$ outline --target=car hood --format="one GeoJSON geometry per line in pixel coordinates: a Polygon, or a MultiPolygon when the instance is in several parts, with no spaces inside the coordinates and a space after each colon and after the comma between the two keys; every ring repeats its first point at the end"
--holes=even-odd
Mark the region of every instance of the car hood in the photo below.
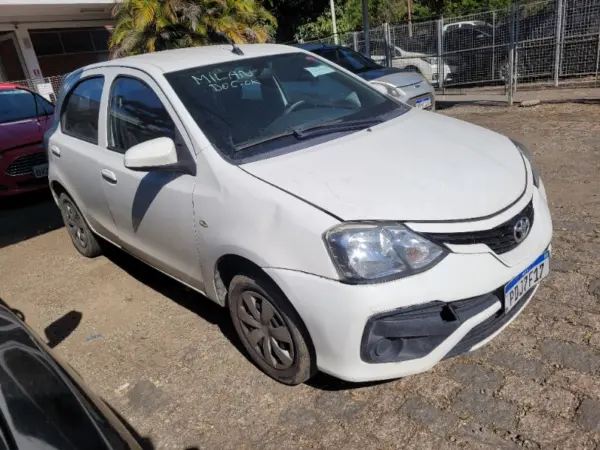
{"type": "Polygon", "coordinates": [[[402,87],[411,85],[425,81],[419,73],[404,71],[400,69],[391,67],[389,68],[384,68],[373,70],[359,74],[364,80],[373,81],[375,80],[389,83],[397,87],[402,87]]]}
{"type": "Polygon", "coordinates": [[[0,153],[7,150],[17,147],[21,147],[41,142],[45,132],[51,123],[51,118],[40,118],[39,124],[35,119],[23,120],[23,121],[0,124],[0,153]]]}
{"type": "Polygon", "coordinates": [[[525,163],[520,153],[508,138],[483,128],[451,118],[428,112],[412,110],[402,116],[371,128],[353,133],[298,151],[245,164],[243,169],[261,179],[309,202],[344,220],[384,220],[429,221],[466,220],[491,215],[505,208],[520,198],[526,188],[527,178],[525,163]]]}

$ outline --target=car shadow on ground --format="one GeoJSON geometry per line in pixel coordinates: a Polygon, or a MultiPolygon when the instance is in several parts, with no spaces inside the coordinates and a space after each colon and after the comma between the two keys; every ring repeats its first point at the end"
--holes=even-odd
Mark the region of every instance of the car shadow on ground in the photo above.
{"type": "Polygon", "coordinates": [[[223,334],[243,355],[247,357],[244,349],[236,334],[227,309],[218,305],[204,296],[142,262],[125,252],[107,243],[103,247],[104,256],[137,280],[202,318],[212,324],[217,325],[223,334]]]}
{"type": "Polygon", "coordinates": [[[41,191],[9,197],[0,197],[0,249],[7,246],[17,243],[62,227],[63,223],[59,210],[53,200],[49,190],[43,190],[41,191]]]}
{"type": "MultiPolygon", "coordinates": [[[[107,243],[103,247],[104,255],[113,263],[125,271],[134,278],[197,315],[210,323],[218,326],[223,334],[235,347],[245,357],[251,362],[234,329],[228,310],[218,305],[202,295],[156,270],[123,251],[107,243]]],[[[363,383],[356,383],[343,381],[323,373],[318,373],[306,384],[315,389],[330,391],[336,391],[356,389],[386,383],[387,381],[363,383]]]]}

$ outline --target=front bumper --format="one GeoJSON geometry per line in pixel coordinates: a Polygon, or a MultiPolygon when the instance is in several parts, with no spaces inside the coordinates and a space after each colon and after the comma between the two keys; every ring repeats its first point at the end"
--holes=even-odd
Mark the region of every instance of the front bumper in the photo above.
{"type": "Polygon", "coordinates": [[[312,339],[317,355],[317,366],[322,371],[342,379],[355,382],[397,378],[429,370],[442,359],[472,350],[488,342],[513,320],[533,296],[534,290],[506,315],[502,314],[502,299],[492,295],[525,269],[548,248],[552,235],[551,217],[544,197],[536,189],[532,195],[536,218],[529,235],[516,249],[499,257],[492,252],[467,249],[463,254],[455,250],[438,264],[426,272],[387,283],[364,285],[348,285],[341,282],[291,270],[266,268],[267,272],[285,293],[302,318],[312,339]],[[374,317],[389,316],[402,309],[433,304],[442,305],[486,297],[479,306],[461,318],[460,324],[448,333],[442,333],[442,338],[415,358],[396,362],[372,363],[361,353],[365,330],[374,317]],[[511,259],[512,252],[520,258],[511,259]]]}
{"type": "Polygon", "coordinates": [[[4,197],[11,196],[46,188],[48,187],[48,177],[38,178],[35,177],[29,166],[47,163],[44,150],[26,148],[24,149],[14,150],[5,152],[0,160],[0,197],[4,197]],[[23,160],[26,157],[23,169],[18,175],[11,175],[7,173],[12,165],[17,161],[23,160]],[[32,161],[31,165],[28,161],[32,161]]]}

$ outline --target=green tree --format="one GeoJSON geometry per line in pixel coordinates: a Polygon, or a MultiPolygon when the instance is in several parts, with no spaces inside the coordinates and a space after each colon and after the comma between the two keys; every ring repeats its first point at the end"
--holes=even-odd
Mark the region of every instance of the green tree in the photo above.
{"type": "Polygon", "coordinates": [[[114,6],[113,15],[117,22],[112,34],[110,42],[111,58],[177,48],[206,45],[212,42],[223,42],[223,36],[237,43],[258,42],[267,42],[274,33],[277,23],[274,17],[256,0],[124,0],[114,6]]]}
{"type": "MultiPolygon", "coordinates": [[[[370,26],[374,27],[378,26],[385,22],[392,24],[403,22],[407,20],[407,0],[369,0],[368,3],[370,26]]],[[[361,30],[363,26],[362,19],[362,0],[336,0],[336,18],[338,33],[361,30]]],[[[314,39],[331,35],[332,31],[330,9],[327,7],[322,14],[314,21],[303,25],[298,28],[295,35],[296,39],[314,39]]],[[[415,1],[413,4],[413,20],[419,20],[429,17],[431,14],[428,8],[415,1]]]]}
{"type": "MultiPolygon", "coordinates": [[[[507,10],[511,0],[412,0],[412,21],[418,21],[436,19],[443,15],[447,17],[464,15],[473,13],[498,9],[507,10]]],[[[375,27],[385,22],[392,24],[404,23],[408,20],[407,7],[408,0],[368,0],[370,26],[375,27]]],[[[362,0],[336,0],[336,16],[339,33],[361,30],[363,26],[362,21],[362,0]]],[[[332,31],[330,10],[328,4],[323,10],[322,14],[315,19],[297,28],[295,35],[296,39],[314,39],[331,35],[332,31]]]]}

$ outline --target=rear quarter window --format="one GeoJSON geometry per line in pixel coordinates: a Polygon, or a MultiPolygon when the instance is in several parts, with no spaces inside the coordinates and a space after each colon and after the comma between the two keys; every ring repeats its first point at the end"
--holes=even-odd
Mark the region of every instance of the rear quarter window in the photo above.
{"type": "Polygon", "coordinates": [[[100,110],[100,104],[104,82],[104,77],[94,77],[82,80],[68,93],[62,109],[61,118],[61,128],[62,132],[73,137],[92,143],[98,144],[98,122],[100,110]]]}

